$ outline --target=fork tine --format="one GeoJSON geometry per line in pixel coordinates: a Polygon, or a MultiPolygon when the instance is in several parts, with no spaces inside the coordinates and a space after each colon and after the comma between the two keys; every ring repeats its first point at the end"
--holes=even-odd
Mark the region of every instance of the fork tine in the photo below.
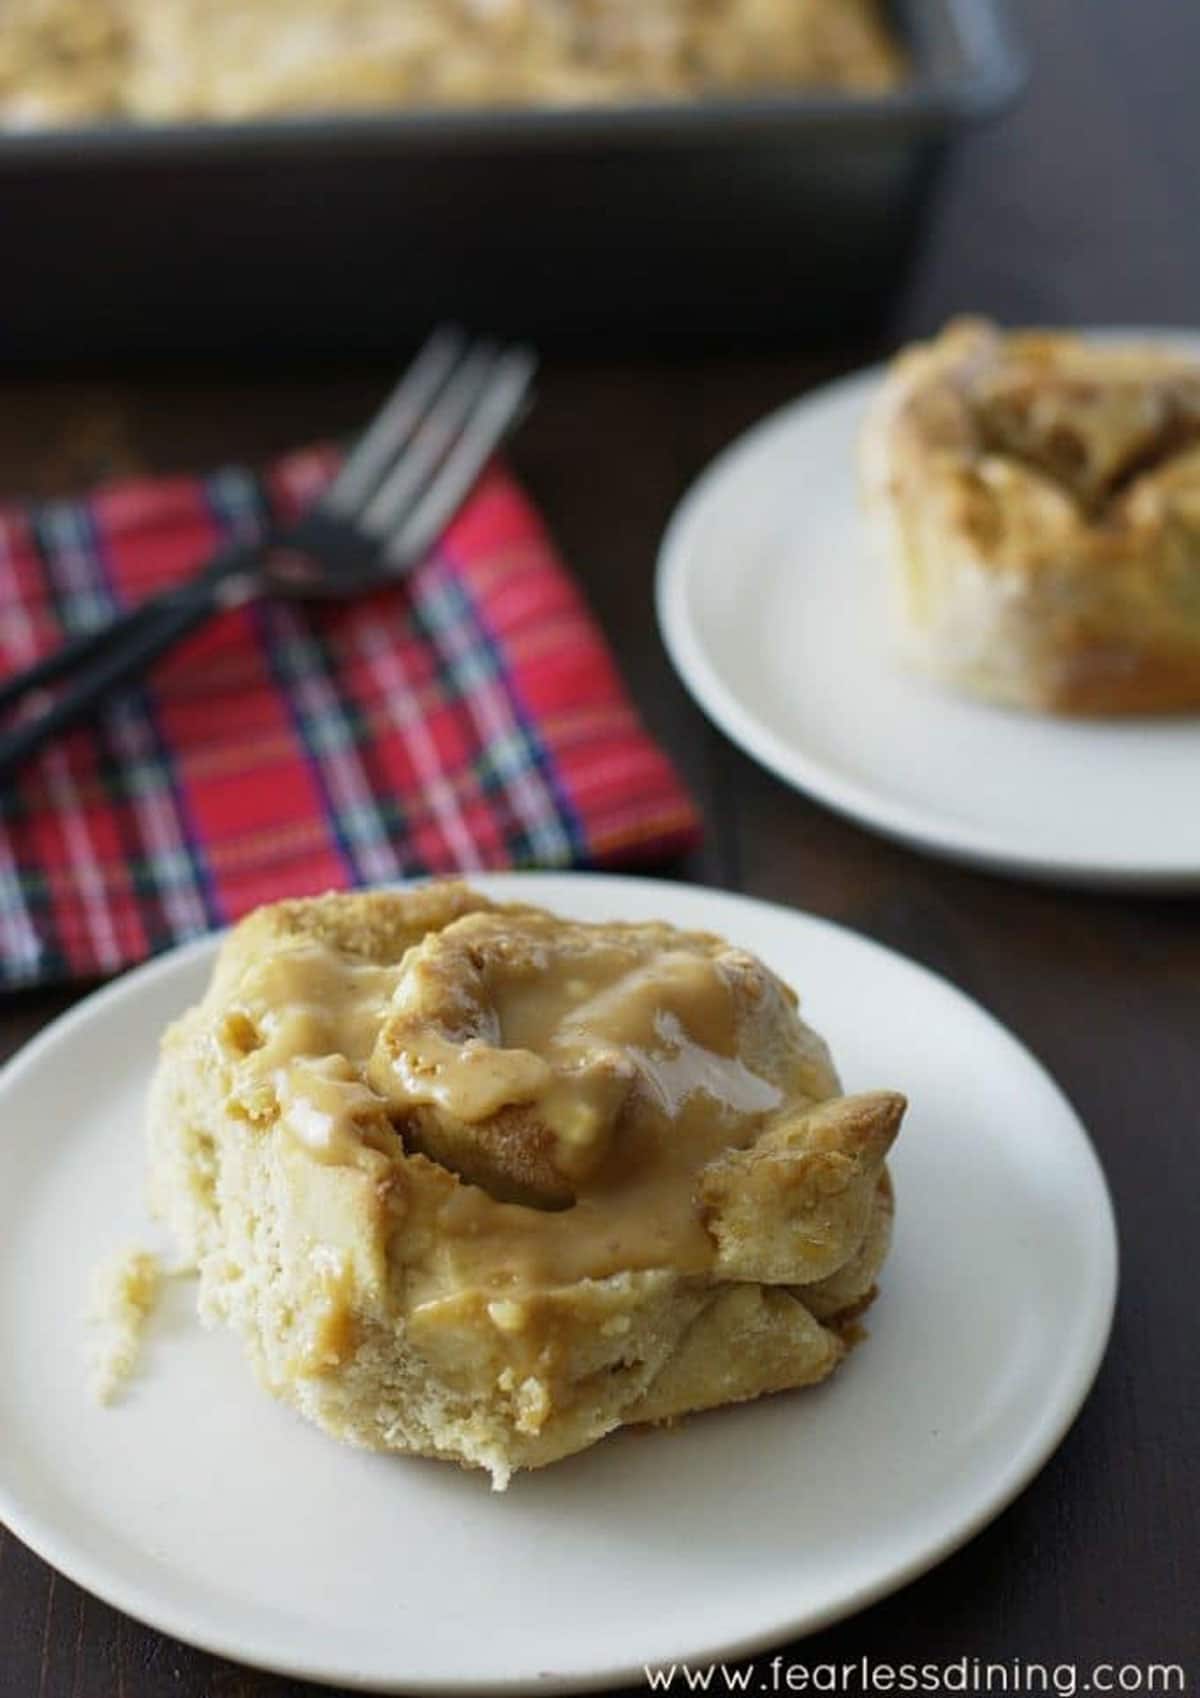
{"type": "Polygon", "coordinates": [[[426,415],[421,428],[357,517],[359,528],[382,543],[429,482],[431,476],[464,425],[486,387],[497,357],[495,347],[485,343],[472,348],[453,374],[426,415]]]}
{"type": "Polygon", "coordinates": [[[323,499],[323,505],[344,517],[365,506],[374,489],[449,378],[465,347],[465,335],[454,326],[434,331],[349,454],[323,499]]]}
{"type": "Polygon", "coordinates": [[[423,556],[438,538],[471,489],[486,462],[521,413],[537,362],[532,350],[520,346],[499,356],[460,436],[401,525],[384,548],[384,560],[398,567],[423,556]]]}

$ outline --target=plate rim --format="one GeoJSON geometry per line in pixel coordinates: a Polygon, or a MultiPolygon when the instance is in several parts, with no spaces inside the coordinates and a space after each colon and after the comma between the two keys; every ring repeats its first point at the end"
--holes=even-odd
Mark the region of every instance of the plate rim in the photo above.
{"type": "MultiPolygon", "coordinates": [[[[714,898],[722,905],[773,912],[785,921],[798,920],[900,962],[961,1003],[1003,1043],[1015,1047],[1064,1116],[1064,1128],[1090,1176],[1098,1207],[1089,1210],[1090,1229],[1100,1266],[1085,1323],[1073,1339],[1074,1373],[1062,1388],[1051,1420],[1043,1414],[1033,1436],[995,1478],[974,1511],[914,1556],[850,1590],[824,1608],[782,1620],[766,1629],[680,1653],[676,1661],[702,1665],[748,1659],[768,1648],[806,1638],[869,1607],[937,1567],[1001,1515],[1044,1468],[1070,1431],[1098,1376],[1111,1337],[1119,1285],[1119,1231],[1111,1190],[1098,1151],[1074,1105],[1037,1054],[978,1000],[933,969],[849,926],[789,905],[704,885],[587,871],[544,870],[471,875],[474,883],[501,896],[530,885],[603,885],[619,893],[623,889],[714,898]]],[[[389,1677],[387,1681],[315,1661],[248,1655],[243,1641],[190,1620],[185,1606],[159,1601],[137,1581],[108,1585],[103,1561],[63,1549],[55,1530],[28,1514],[0,1468],[0,1521],[36,1555],[76,1585],[151,1629],[214,1655],[262,1671],[356,1691],[413,1694],[414,1698],[525,1693],[525,1675],[497,1677],[464,1685],[460,1678],[389,1677]]],[[[130,999],[155,978],[167,979],[195,959],[214,955],[228,927],[169,949],[94,990],[39,1031],[0,1067],[0,1107],[7,1092],[72,1030],[130,999]]],[[[644,1665],[621,1663],[579,1674],[542,1674],[537,1689],[547,1693],[595,1692],[644,1681],[644,1665]]],[[[403,888],[428,881],[414,878],[378,888],[403,888]]]]}
{"type": "MultiPolygon", "coordinates": [[[[1080,859],[1078,855],[1026,849],[1021,843],[889,797],[797,746],[744,703],[710,654],[690,610],[687,592],[696,555],[691,538],[715,492],[769,443],[821,409],[867,395],[882,381],[888,362],[878,362],[809,389],[767,413],[722,448],[693,479],[674,508],[660,540],[655,569],[654,601],[660,634],[671,663],[698,708],[740,749],[786,784],[863,827],[922,852],[989,871],[1046,882],[1110,890],[1135,888],[1158,894],[1194,892],[1200,885],[1200,857],[1164,855],[1149,859],[1080,859]]],[[[1128,338],[1184,347],[1200,354],[1200,333],[1186,328],[1083,326],[1078,333],[1101,342],[1128,338]]]]}

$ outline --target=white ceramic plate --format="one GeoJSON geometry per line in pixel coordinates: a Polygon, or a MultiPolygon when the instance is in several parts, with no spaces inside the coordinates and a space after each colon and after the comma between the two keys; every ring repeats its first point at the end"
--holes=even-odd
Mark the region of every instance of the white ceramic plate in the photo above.
{"type": "Polygon", "coordinates": [[[1200,718],[1087,722],[1023,714],[962,699],[902,669],[890,651],[883,576],[859,509],[856,448],[863,412],[881,374],[872,370],[816,392],[767,419],[718,457],[681,504],[664,540],[658,572],[658,614],[668,652],[698,704],[740,747],[785,780],[864,824],[928,850],[1000,870],[1068,882],[1164,889],[1200,886],[1200,718]]]}
{"type": "Polygon", "coordinates": [[[913,1104],[895,1155],[898,1235],[866,1341],[826,1386],[695,1419],[674,1432],[623,1435],[494,1496],[483,1478],[442,1465],[343,1449],[258,1391],[231,1335],[204,1333],[191,1316],[192,1287],[176,1281],[123,1402],[101,1411],[84,1397],[82,1305],[90,1267],[117,1244],[148,1238],[141,1200],[141,1104],[162,1024],[199,995],[216,946],[207,940],[134,972],[48,1028],[0,1077],[0,1513],[21,1538],[82,1585],[161,1630],[245,1662],[352,1687],[419,1692],[572,1690],[641,1680],[642,1664],[739,1654],[831,1622],[927,1569],[993,1517],[1033,1475],[1061,1439],[1092,1382],[1108,1335],[1116,1285],[1115,1229],[1104,1180],[1089,1141],[1057,1088],[1014,1038],[946,982],[874,944],[812,917],[701,889],[596,876],[522,875],[479,882],[583,918],[654,916],[718,930],[759,953],[804,990],[806,1013],[831,1040],[848,1087],[902,1086],[913,1104]]]}

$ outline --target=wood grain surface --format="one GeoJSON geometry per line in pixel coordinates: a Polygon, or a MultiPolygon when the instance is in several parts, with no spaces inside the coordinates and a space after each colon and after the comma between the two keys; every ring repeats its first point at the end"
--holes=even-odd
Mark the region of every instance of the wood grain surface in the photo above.
{"type": "MultiPolygon", "coordinates": [[[[783,1652],[796,1661],[1022,1659],[1079,1665],[1080,1690],[1092,1662],[1179,1662],[1200,1682],[1200,1354],[1197,1350],[1197,1202],[1200,1192],[1200,903],[1076,894],[955,869],[870,836],[786,789],[743,757],[696,711],[669,669],[651,615],[651,579],[657,541],[675,500],[713,452],[765,411],[876,350],[806,355],[799,303],[795,347],[771,357],[551,366],[514,454],[608,632],[642,713],[682,766],[707,814],[707,840],[681,875],[793,904],[843,922],[934,967],[992,1010],[1051,1068],[1092,1131],[1114,1190],[1122,1232],[1122,1291],[1114,1339],[1094,1393],[1057,1456],[1000,1520],[931,1574],[851,1621],[783,1652]]],[[[932,327],[951,310],[988,310],[1008,320],[1200,324],[1200,7],[1191,0],[1026,0],[1018,9],[1036,72],[1021,110],[963,146],[950,164],[888,339],[932,327]]],[[[278,371],[178,371],[0,382],[0,492],[62,491],[131,466],[191,467],[266,454],[361,421],[381,392],[385,373],[344,368],[278,371]]],[[[0,1696],[11,1698],[288,1698],[319,1690],[245,1670],[163,1638],[77,1590],[0,1529],[0,1696]]],[[[0,1057],[8,1054],[74,998],[57,992],[0,1001],[0,1057]]]]}

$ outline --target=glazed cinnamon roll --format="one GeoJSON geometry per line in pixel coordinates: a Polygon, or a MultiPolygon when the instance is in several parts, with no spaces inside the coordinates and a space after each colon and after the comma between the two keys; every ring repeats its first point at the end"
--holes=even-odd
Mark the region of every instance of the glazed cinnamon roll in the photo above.
{"type": "Polygon", "coordinates": [[[199,1272],[202,1313],[237,1330],[264,1385],[337,1437],[376,1448],[441,1457],[489,1471],[494,1483],[577,1452],[624,1424],[657,1422],[823,1379],[845,1354],[887,1251],[893,1198],[883,1163],[905,1107],[895,1092],[843,1097],[825,1044],[800,1020],[794,994],[755,958],[715,937],[658,924],[579,924],[530,908],[496,906],[457,883],[398,892],[327,897],[261,909],[229,935],[204,1000],[167,1033],[150,1109],[152,1198],[199,1272]]]}

